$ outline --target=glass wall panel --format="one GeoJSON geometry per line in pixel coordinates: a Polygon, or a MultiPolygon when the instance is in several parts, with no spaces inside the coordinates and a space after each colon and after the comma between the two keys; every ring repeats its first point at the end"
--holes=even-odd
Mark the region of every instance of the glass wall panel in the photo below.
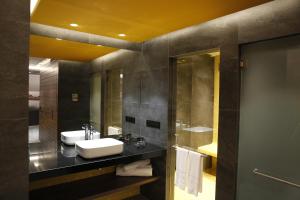
{"type": "Polygon", "coordinates": [[[217,152],[218,134],[219,106],[219,71],[220,55],[219,51],[209,52],[198,52],[191,54],[176,57],[176,126],[175,143],[177,147],[181,147],[191,151],[198,152],[204,155],[205,157],[203,161],[203,172],[201,177],[202,181],[202,192],[199,192],[197,196],[192,195],[176,186],[174,189],[174,200],[191,199],[204,199],[211,200],[215,199],[217,152]]]}
{"type": "Polygon", "coordinates": [[[300,72],[300,36],[294,36],[292,37],[260,42],[242,46],[241,51],[241,55],[245,67],[242,71],[241,104],[240,117],[239,154],[238,169],[237,200],[300,200],[300,175],[299,171],[300,167],[300,72]]]}
{"type": "Polygon", "coordinates": [[[105,117],[105,123],[104,132],[106,135],[110,135],[121,134],[122,130],[122,102],[123,74],[121,69],[113,69],[107,71],[107,81],[106,96],[105,117]]]}
{"type": "Polygon", "coordinates": [[[101,132],[101,73],[95,73],[91,76],[90,81],[90,121],[93,122],[94,127],[96,131],[101,132]]]}

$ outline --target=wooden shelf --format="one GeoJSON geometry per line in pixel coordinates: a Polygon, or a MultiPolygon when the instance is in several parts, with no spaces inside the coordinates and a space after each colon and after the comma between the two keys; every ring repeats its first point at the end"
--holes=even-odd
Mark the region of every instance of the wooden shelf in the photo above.
{"type": "Polygon", "coordinates": [[[206,145],[199,147],[198,146],[198,151],[201,153],[217,158],[217,143],[213,143],[206,145]]]}
{"type": "Polygon", "coordinates": [[[216,169],[214,168],[207,168],[209,169],[205,169],[204,172],[210,175],[216,176],[216,169]]]}
{"type": "Polygon", "coordinates": [[[35,190],[30,191],[30,199],[34,200],[37,199],[49,200],[58,199],[87,199],[85,200],[94,199],[101,199],[113,194],[118,193],[122,191],[129,190],[133,188],[138,188],[141,186],[158,180],[158,177],[119,177],[112,174],[105,175],[94,177],[68,183],[57,185],[51,187],[35,190]]]}

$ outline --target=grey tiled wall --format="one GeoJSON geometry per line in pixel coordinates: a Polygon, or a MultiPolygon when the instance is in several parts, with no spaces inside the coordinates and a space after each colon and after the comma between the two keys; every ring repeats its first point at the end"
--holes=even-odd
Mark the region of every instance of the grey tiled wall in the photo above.
{"type": "Polygon", "coordinates": [[[162,37],[144,43],[142,52],[138,53],[124,50],[119,51],[107,56],[97,59],[92,62],[92,68],[98,70],[102,69],[121,68],[123,69],[123,118],[123,131],[126,133],[130,133],[136,136],[144,136],[148,142],[156,144],[165,147],[167,143],[168,125],[168,89],[169,85],[168,72],[169,63],[168,48],[168,37],[162,37]],[[150,120],[159,121],[161,124],[161,128],[157,129],[146,127],[146,120],[150,120]],[[131,116],[136,118],[136,123],[133,124],[125,122],[125,116],[131,116]]]}
{"type": "Polygon", "coordinates": [[[90,86],[89,65],[86,63],[77,62],[73,61],[59,61],[59,65],[58,96],[58,132],[65,131],[76,130],[81,129],[83,123],[89,122],[90,108],[90,86]],[[72,93],[77,93],[79,96],[79,102],[72,102],[72,93]]]}
{"type": "Polygon", "coordinates": [[[0,8],[0,95],[0,158],[1,162],[0,167],[0,199],[20,199],[24,200],[28,199],[27,193],[28,191],[28,131],[28,79],[29,75],[28,70],[28,64],[29,22],[29,0],[2,0],[0,8]]]}

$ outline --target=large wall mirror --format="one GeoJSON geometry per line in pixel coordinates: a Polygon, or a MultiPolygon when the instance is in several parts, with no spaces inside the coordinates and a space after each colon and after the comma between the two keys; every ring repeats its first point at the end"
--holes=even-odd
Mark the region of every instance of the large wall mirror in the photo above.
{"type": "Polygon", "coordinates": [[[94,133],[93,137],[118,135],[122,133],[122,100],[123,76],[122,69],[103,70],[92,72],[88,62],[67,61],[30,57],[29,76],[29,136],[28,140],[31,145],[37,145],[42,146],[45,150],[58,148],[62,140],[85,133],[85,127],[92,129],[94,133]],[[60,134],[67,131],[65,138],[60,134]]]}

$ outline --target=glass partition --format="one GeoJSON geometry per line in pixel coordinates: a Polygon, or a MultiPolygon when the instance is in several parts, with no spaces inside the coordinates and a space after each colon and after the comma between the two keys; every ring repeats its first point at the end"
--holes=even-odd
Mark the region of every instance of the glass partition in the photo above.
{"type": "Polygon", "coordinates": [[[113,69],[108,71],[107,72],[106,100],[105,111],[105,122],[104,133],[107,135],[116,135],[121,134],[122,130],[122,98],[123,76],[122,69],[113,69]]]}
{"type": "Polygon", "coordinates": [[[219,71],[220,55],[219,51],[210,51],[208,52],[198,52],[177,57],[175,66],[176,68],[176,121],[175,146],[183,148],[194,152],[198,152],[205,156],[203,163],[203,172],[200,178],[202,181],[202,192],[199,192],[197,198],[187,192],[187,188],[184,190],[176,186],[174,189],[174,200],[191,199],[204,199],[211,200],[215,199],[216,173],[217,154],[218,132],[219,104],[219,71]]]}
{"type": "Polygon", "coordinates": [[[268,199],[277,200],[298,200],[300,196],[300,157],[299,155],[300,149],[300,57],[300,35],[286,38],[260,42],[241,46],[241,54],[244,65],[242,72],[240,119],[239,148],[237,190],[237,200],[264,200],[268,199]]]}
{"type": "Polygon", "coordinates": [[[99,72],[91,75],[90,80],[90,121],[93,123],[95,130],[101,133],[101,73],[99,72]]]}

